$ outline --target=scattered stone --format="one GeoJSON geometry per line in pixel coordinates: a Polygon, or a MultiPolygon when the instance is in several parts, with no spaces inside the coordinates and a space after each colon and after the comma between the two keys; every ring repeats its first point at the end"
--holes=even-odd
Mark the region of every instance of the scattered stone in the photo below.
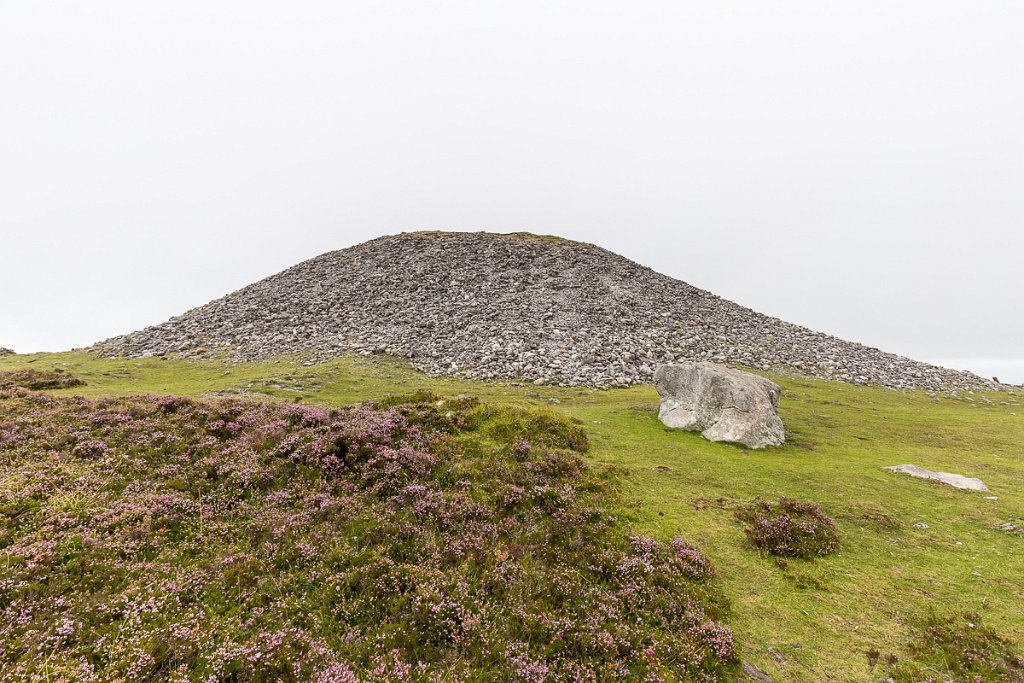
{"type": "Polygon", "coordinates": [[[902,358],[765,316],[589,244],[526,234],[507,235],[427,232],[383,237],[348,249],[326,253],[154,327],[98,343],[91,348],[102,356],[137,358],[164,352],[176,357],[195,357],[202,349],[238,361],[261,361],[304,352],[319,362],[345,354],[402,356],[426,374],[601,388],[651,382],[656,365],[681,361],[707,361],[901,389],[944,391],[1003,388],[982,377],[902,358]]]}
{"type": "Polygon", "coordinates": [[[990,491],[980,479],[967,477],[956,474],[931,471],[912,464],[905,464],[882,468],[890,471],[909,475],[913,477],[928,479],[949,485],[959,489],[982,491],[990,491]]]}
{"type": "Polygon", "coordinates": [[[919,529],[926,530],[930,528],[928,524],[922,522],[918,522],[911,525],[915,528],[919,529]]]}
{"type": "Polygon", "coordinates": [[[712,363],[701,362],[661,365],[654,374],[654,382],[661,398],[659,420],[668,427],[700,432],[707,440],[740,443],[750,448],[781,445],[785,438],[783,423],[776,413],[781,392],[777,384],[756,375],[712,363]]]}
{"type": "Polygon", "coordinates": [[[759,681],[771,681],[771,676],[749,662],[743,661],[741,665],[742,671],[749,677],[759,681]]]}

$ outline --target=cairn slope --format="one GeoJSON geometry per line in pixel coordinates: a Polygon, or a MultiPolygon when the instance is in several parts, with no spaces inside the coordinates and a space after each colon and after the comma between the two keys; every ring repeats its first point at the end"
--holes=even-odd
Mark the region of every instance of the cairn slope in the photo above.
{"type": "Polygon", "coordinates": [[[996,386],[988,380],[890,354],[766,316],[590,244],[528,234],[418,232],[382,237],[347,249],[326,253],[153,327],[98,343],[92,348],[104,356],[192,355],[219,350],[238,360],[256,360],[302,351],[321,361],[345,353],[390,354],[409,358],[415,367],[430,374],[599,387],[651,382],[657,365],[677,360],[701,360],[888,387],[945,390],[996,386]]]}

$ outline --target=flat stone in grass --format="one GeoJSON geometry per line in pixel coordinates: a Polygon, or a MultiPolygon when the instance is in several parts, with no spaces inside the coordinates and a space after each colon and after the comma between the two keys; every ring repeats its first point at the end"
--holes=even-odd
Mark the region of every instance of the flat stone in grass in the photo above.
{"type": "Polygon", "coordinates": [[[904,465],[893,466],[882,468],[887,470],[912,476],[937,481],[961,489],[980,491],[990,491],[981,479],[966,477],[961,475],[943,472],[934,472],[909,463],[904,465]]]}

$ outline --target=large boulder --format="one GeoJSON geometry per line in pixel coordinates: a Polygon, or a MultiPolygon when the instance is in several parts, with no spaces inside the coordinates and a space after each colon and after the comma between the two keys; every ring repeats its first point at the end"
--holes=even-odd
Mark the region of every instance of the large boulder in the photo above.
{"type": "Polygon", "coordinates": [[[700,362],[686,362],[660,366],[655,373],[654,382],[661,398],[659,418],[665,426],[699,432],[708,440],[740,443],[752,448],[781,445],[784,441],[784,426],[777,413],[781,390],[777,384],[756,375],[712,363],[700,362]]]}

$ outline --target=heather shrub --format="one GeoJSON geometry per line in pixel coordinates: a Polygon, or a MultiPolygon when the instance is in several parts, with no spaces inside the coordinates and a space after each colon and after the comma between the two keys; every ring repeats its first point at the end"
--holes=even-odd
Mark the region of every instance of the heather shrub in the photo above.
{"type": "Polygon", "coordinates": [[[839,543],[839,535],[833,520],[814,502],[782,498],[776,503],[759,500],[737,511],[736,516],[744,525],[748,540],[756,547],[776,555],[795,557],[809,557],[823,555],[833,552],[839,543]]]}
{"type": "Polygon", "coordinates": [[[914,639],[909,648],[917,663],[900,663],[892,672],[893,679],[900,683],[937,683],[950,679],[975,683],[1021,683],[1024,679],[1024,659],[1014,645],[983,624],[980,616],[976,614],[941,616],[931,614],[915,628],[914,639]],[[944,672],[938,677],[935,672],[944,672]]]}
{"type": "Polygon", "coordinates": [[[9,348],[5,347],[0,347],[0,356],[16,355],[15,351],[9,348]]]}
{"type": "Polygon", "coordinates": [[[477,407],[473,401],[422,396],[335,410],[280,403],[155,397],[84,399],[17,390],[0,391],[0,681],[318,681],[716,681],[728,676],[736,659],[713,569],[703,554],[681,538],[661,541],[634,535],[614,513],[619,494],[571,449],[582,447],[577,427],[551,413],[477,407]]]}
{"type": "Polygon", "coordinates": [[[60,389],[85,385],[84,381],[60,370],[46,371],[40,371],[32,369],[12,371],[0,371],[0,389],[9,389],[17,387],[33,390],[60,389]]]}

